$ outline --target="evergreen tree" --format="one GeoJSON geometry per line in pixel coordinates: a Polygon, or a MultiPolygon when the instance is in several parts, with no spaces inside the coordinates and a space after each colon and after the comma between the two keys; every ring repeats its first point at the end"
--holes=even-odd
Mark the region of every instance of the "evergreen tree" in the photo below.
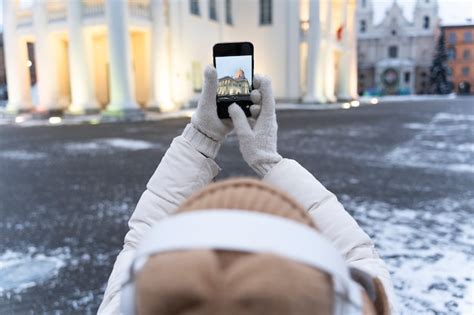
{"type": "Polygon", "coordinates": [[[433,61],[430,70],[430,84],[432,93],[437,94],[447,94],[451,92],[451,88],[449,83],[447,79],[448,73],[448,64],[447,66],[448,57],[446,48],[445,43],[445,39],[444,32],[441,32],[439,37],[437,46],[433,61]]]}

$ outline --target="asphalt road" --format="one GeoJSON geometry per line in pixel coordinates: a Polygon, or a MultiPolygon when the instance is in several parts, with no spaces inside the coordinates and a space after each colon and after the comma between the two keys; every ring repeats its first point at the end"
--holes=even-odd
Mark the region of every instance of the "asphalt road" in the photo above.
{"type": "MultiPolygon", "coordinates": [[[[459,98],[454,100],[389,103],[346,110],[308,111],[282,111],[278,113],[279,129],[279,152],[285,157],[296,159],[337,195],[348,210],[372,237],[392,272],[401,310],[408,314],[459,314],[472,307],[473,285],[472,275],[474,234],[472,220],[474,212],[474,140],[474,98],[459,98]]],[[[153,122],[34,127],[0,126],[0,314],[74,314],[95,313],[100,303],[106,282],[127,230],[127,221],[146,184],[172,139],[179,134],[188,120],[177,119],[153,122]]],[[[236,138],[232,134],[221,150],[217,162],[223,169],[218,179],[240,175],[254,175],[241,159],[236,138]]]]}

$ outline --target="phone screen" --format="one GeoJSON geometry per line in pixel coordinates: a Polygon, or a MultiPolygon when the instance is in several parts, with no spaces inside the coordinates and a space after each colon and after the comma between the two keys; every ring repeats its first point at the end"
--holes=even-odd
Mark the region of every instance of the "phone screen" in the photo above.
{"type": "Polygon", "coordinates": [[[218,79],[217,97],[219,101],[233,101],[248,100],[252,87],[252,55],[240,55],[236,56],[215,56],[215,62],[218,79]]]}

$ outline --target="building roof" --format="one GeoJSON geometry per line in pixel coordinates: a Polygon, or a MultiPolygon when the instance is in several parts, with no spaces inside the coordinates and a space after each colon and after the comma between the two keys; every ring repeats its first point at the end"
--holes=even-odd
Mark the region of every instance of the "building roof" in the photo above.
{"type": "Polygon", "coordinates": [[[442,23],[441,28],[461,28],[470,27],[474,28],[474,21],[471,19],[467,19],[466,21],[459,23],[442,23]]]}

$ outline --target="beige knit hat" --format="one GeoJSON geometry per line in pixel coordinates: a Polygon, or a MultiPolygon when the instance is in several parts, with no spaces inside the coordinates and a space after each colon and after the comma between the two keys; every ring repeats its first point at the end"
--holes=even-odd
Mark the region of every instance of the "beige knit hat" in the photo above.
{"type": "MultiPolygon", "coordinates": [[[[240,315],[258,315],[267,314],[280,315],[332,314],[333,298],[333,287],[328,275],[318,270],[283,257],[265,253],[259,254],[213,250],[190,250],[164,253],[152,256],[137,274],[136,281],[136,306],[138,314],[181,315],[215,315],[219,314],[240,315]]],[[[239,209],[263,212],[291,219],[317,229],[312,219],[301,206],[286,194],[258,180],[242,178],[224,181],[210,185],[193,195],[178,208],[178,212],[183,212],[206,209],[239,209]]],[[[364,294],[364,314],[377,314],[368,296],[364,294]]],[[[379,309],[378,314],[389,314],[379,309]]]]}

